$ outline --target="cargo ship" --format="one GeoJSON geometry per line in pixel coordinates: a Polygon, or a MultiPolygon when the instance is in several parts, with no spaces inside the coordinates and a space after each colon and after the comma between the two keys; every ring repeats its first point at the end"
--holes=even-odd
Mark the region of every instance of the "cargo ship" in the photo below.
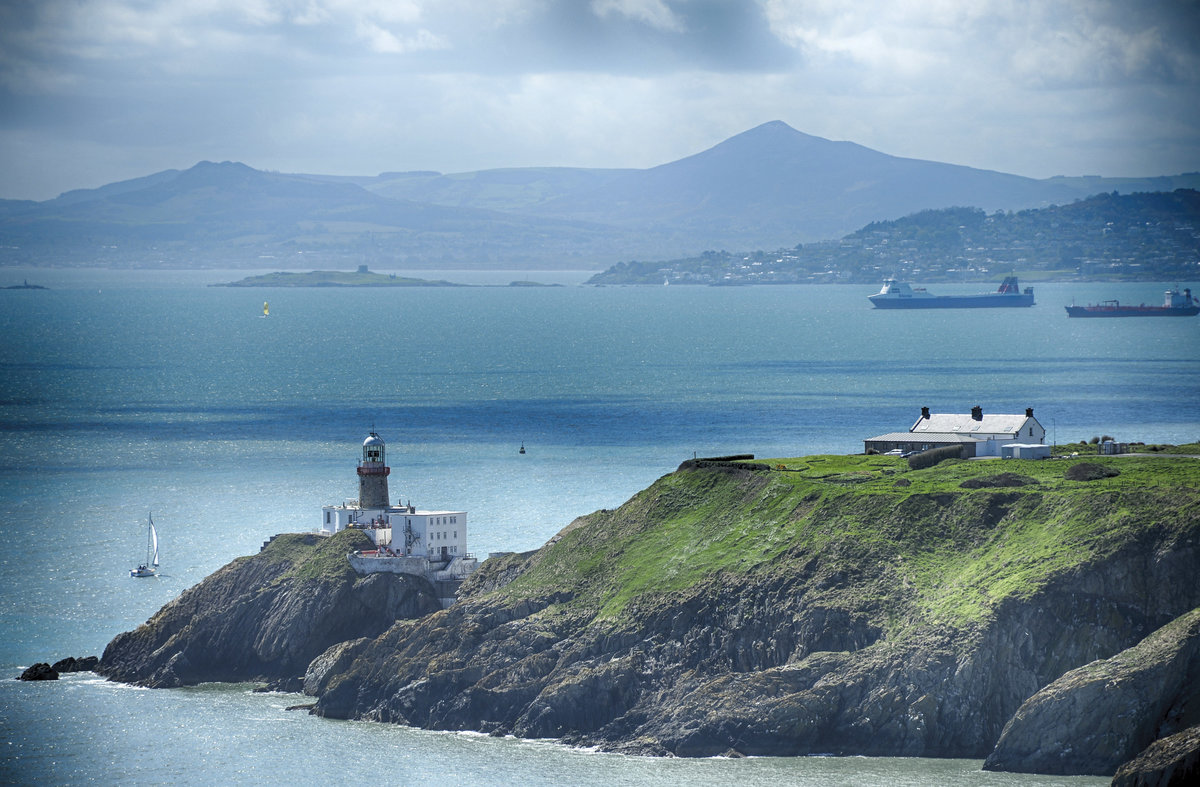
{"type": "Polygon", "coordinates": [[[1155,306],[1142,304],[1137,306],[1123,306],[1116,300],[1108,300],[1095,305],[1081,306],[1072,305],[1065,307],[1069,318],[1092,317],[1098,318],[1113,317],[1160,316],[1194,316],[1200,313],[1200,301],[1192,296],[1190,289],[1185,289],[1181,294],[1177,286],[1165,292],[1163,306],[1155,306]]]}
{"type": "Polygon", "coordinates": [[[892,279],[885,280],[879,293],[868,297],[876,308],[893,309],[1024,307],[1034,306],[1033,288],[1021,290],[1016,276],[1007,276],[995,292],[972,295],[934,295],[921,288],[915,288],[906,283],[892,279]]]}

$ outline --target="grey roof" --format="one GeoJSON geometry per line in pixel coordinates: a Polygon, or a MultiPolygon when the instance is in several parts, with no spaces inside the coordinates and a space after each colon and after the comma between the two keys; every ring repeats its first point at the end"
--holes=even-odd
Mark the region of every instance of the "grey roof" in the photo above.
{"type": "Polygon", "coordinates": [[[1017,435],[1030,417],[1023,414],[984,414],[979,421],[974,420],[970,414],[946,414],[934,413],[927,419],[919,418],[910,431],[914,433],[923,433],[1000,434],[1017,435]]]}
{"type": "Polygon", "coordinates": [[[881,441],[890,442],[935,443],[966,443],[981,442],[982,438],[966,434],[950,432],[895,432],[865,439],[869,442],[881,441]]]}

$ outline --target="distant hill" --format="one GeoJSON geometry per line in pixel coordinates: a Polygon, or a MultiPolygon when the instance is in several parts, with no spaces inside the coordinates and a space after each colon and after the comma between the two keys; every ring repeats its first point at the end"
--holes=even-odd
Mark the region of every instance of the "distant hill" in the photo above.
{"type": "Polygon", "coordinates": [[[702,153],[647,170],[632,172],[592,191],[566,195],[543,205],[539,213],[561,217],[582,218],[630,227],[669,226],[681,245],[690,240],[706,249],[733,248],[768,248],[839,237],[875,219],[900,217],[924,208],[971,205],[988,209],[1037,206],[1079,197],[1078,190],[1021,177],[951,165],[893,157],[849,142],[835,142],[798,132],[781,122],[772,122],[738,135],[702,153]]]}
{"type": "Polygon", "coordinates": [[[261,172],[241,164],[202,162],[185,171],[171,172],[88,191],[73,192],[43,203],[23,203],[0,213],[0,260],[5,263],[144,264],[178,267],[208,266],[310,268],[317,262],[343,268],[369,262],[374,268],[415,267],[482,267],[510,265],[531,250],[553,252],[562,260],[607,241],[604,229],[575,223],[465,207],[456,208],[379,196],[348,180],[261,172]]]}
{"type": "Polygon", "coordinates": [[[359,177],[269,173],[234,162],[202,162],[186,170],[169,170],[95,189],[70,191],[48,202],[0,201],[0,264],[99,264],[192,267],[212,265],[275,268],[352,267],[368,262],[373,268],[604,268],[621,259],[665,259],[717,249],[777,248],[841,237],[869,223],[894,219],[925,209],[970,205],[988,211],[1045,207],[1101,192],[1200,187],[1200,174],[1121,180],[1088,177],[1039,180],[954,165],[894,157],[848,142],[835,142],[801,133],[777,121],[756,127],[693,156],[648,169],[515,168],[453,174],[406,172],[359,177]]]}
{"type": "Polygon", "coordinates": [[[707,251],[691,257],[662,261],[620,262],[588,280],[593,284],[773,284],[823,282],[877,282],[891,275],[919,282],[993,280],[1014,270],[1044,278],[1072,278],[1194,281],[1200,272],[1200,192],[1189,188],[1168,193],[1102,194],[1060,206],[989,214],[978,208],[949,208],[922,211],[900,219],[871,223],[841,239],[769,251],[707,251]]]}

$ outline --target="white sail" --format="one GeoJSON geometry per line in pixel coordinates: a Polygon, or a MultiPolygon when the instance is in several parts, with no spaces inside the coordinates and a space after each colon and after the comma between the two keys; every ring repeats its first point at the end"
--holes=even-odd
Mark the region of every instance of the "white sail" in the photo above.
{"type": "Polygon", "coordinates": [[[145,562],[129,572],[132,577],[151,577],[156,575],[156,569],[159,564],[157,531],[152,519],[152,515],[148,515],[147,544],[145,562]]]}

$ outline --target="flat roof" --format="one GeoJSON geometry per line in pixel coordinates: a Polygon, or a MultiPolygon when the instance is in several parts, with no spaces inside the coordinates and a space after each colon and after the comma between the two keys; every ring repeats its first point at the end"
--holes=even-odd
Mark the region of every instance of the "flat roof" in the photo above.
{"type": "Polygon", "coordinates": [[[876,441],[926,443],[940,442],[949,443],[968,443],[985,442],[979,437],[967,434],[951,432],[894,432],[866,439],[866,442],[876,441]]]}
{"type": "MultiPolygon", "coordinates": [[[[383,511],[390,514],[409,513],[406,506],[391,506],[385,509],[375,508],[370,508],[342,503],[342,504],[322,506],[322,509],[373,511],[383,511]]],[[[464,510],[422,510],[418,509],[410,513],[410,515],[431,516],[458,515],[464,515],[468,512],[464,510]]]]}

